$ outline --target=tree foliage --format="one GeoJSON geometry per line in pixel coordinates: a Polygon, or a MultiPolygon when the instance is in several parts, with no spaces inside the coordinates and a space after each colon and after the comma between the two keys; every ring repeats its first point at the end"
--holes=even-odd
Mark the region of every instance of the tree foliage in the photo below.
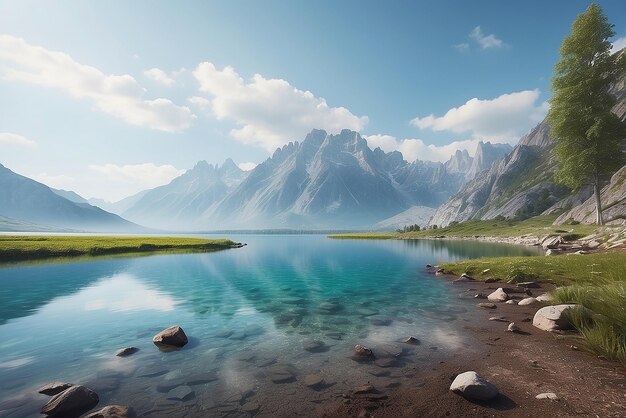
{"type": "Polygon", "coordinates": [[[597,185],[625,164],[620,141],[626,137],[626,126],[611,110],[616,100],[610,92],[611,88],[624,73],[625,54],[611,54],[612,43],[608,40],[614,35],[612,26],[600,7],[594,3],[582,14],[577,17],[572,26],[571,34],[565,38],[560,49],[561,59],[556,63],[552,84],[553,95],[548,120],[551,125],[551,135],[556,141],[556,152],[559,164],[556,180],[576,190],[585,184],[597,185]]]}

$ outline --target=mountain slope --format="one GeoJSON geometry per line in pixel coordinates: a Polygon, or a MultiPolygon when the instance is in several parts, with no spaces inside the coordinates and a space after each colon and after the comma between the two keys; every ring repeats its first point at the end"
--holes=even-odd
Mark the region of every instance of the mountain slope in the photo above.
{"type": "Polygon", "coordinates": [[[0,164],[0,215],[17,221],[66,229],[77,229],[96,232],[129,232],[145,230],[139,226],[127,221],[116,215],[106,212],[99,208],[85,204],[75,203],[58,195],[47,186],[13,172],[0,164]]]}
{"type": "Polygon", "coordinates": [[[197,220],[206,209],[223,198],[246,177],[246,172],[238,168],[232,160],[228,158],[221,167],[209,164],[205,161],[200,161],[193,169],[189,170],[166,185],[144,192],[129,208],[122,212],[123,217],[150,226],[168,229],[198,229],[197,220]]]}
{"type": "Polygon", "coordinates": [[[106,201],[102,199],[94,198],[89,199],[88,202],[90,205],[99,207],[104,210],[115,214],[120,215],[131,207],[139,201],[144,195],[151,190],[147,189],[135,194],[120,200],[116,202],[112,202],[106,201]]]}
{"type": "MultiPolygon", "coordinates": [[[[585,202],[591,195],[591,188],[584,188],[574,194],[566,188],[555,183],[554,176],[557,166],[554,149],[555,143],[549,136],[550,128],[545,120],[523,137],[508,156],[492,164],[491,167],[463,186],[461,190],[440,207],[431,220],[430,225],[446,226],[453,221],[461,222],[470,219],[491,219],[501,215],[508,218],[519,217],[525,218],[545,213],[558,213],[585,202]]],[[[617,102],[613,110],[623,121],[626,116],[626,79],[623,78],[613,89],[617,102]]]]}

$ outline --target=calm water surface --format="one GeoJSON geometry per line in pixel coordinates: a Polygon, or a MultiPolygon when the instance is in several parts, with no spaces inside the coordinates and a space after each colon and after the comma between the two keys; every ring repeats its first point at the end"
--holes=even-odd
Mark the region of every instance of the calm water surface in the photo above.
{"type": "Polygon", "coordinates": [[[459,297],[460,289],[425,272],[424,264],[471,257],[532,254],[531,250],[512,246],[464,241],[366,241],[332,240],[322,236],[243,236],[234,237],[249,244],[244,248],[206,254],[162,255],[14,265],[0,268],[0,416],[40,416],[37,411],[49,398],[36,393],[37,387],[55,380],[86,384],[100,395],[100,406],[113,403],[131,405],[139,416],[185,416],[309,414],[347,391],[368,381],[391,388],[419,380],[420,369],[444,356],[472,349],[462,327],[475,300],[459,297]],[[173,324],[181,324],[191,342],[180,351],[161,353],[151,342],[152,335],[173,324]],[[356,342],[373,348],[377,360],[364,363],[351,358],[356,342]],[[136,346],[141,350],[128,358],[115,357],[114,352],[125,346],[136,346]],[[312,373],[325,380],[313,390],[305,385],[306,376],[312,373]],[[172,390],[184,386],[191,390],[183,400],[175,400],[172,390]],[[414,346],[399,342],[411,334],[422,342],[414,346]],[[325,344],[311,352],[315,340],[325,344]]]}

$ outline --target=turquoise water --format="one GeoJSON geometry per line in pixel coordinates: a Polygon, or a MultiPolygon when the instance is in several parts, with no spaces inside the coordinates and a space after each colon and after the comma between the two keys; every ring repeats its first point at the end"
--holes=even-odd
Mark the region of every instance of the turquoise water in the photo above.
{"type": "Polygon", "coordinates": [[[36,388],[53,380],[87,384],[100,395],[100,406],[113,403],[131,405],[140,416],[198,416],[254,414],[267,415],[308,411],[371,379],[388,379],[391,386],[415,377],[409,370],[472,347],[463,332],[464,314],[473,308],[473,300],[460,297],[452,284],[425,272],[424,264],[470,257],[506,255],[527,255],[535,252],[521,247],[464,241],[366,241],[332,240],[322,236],[246,236],[235,237],[248,246],[216,253],[163,255],[98,259],[56,263],[18,264],[0,268],[0,400],[0,416],[38,416],[37,411],[49,398],[36,394],[36,388]],[[151,342],[152,335],[173,324],[181,324],[191,342],[180,351],[161,353],[151,342]],[[375,362],[358,362],[351,358],[356,343],[371,347],[377,356],[375,362]],[[183,401],[169,399],[168,390],[187,385],[192,391],[183,401]],[[126,359],[114,356],[116,350],[129,346],[139,347],[140,351],[126,359]],[[304,384],[308,374],[319,374],[325,381],[313,390],[304,384]],[[421,339],[421,345],[410,345],[399,342],[410,335],[421,339]],[[313,353],[306,350],[314,340],[325,344],[313,353]]]}

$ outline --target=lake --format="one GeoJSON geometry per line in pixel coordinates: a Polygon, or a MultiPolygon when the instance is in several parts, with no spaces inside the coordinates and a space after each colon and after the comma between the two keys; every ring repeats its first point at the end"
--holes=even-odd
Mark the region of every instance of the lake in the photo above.
{"type": "Polygon", "coordinates": [[[232,238],[249,244],[243,248],[203,254],[173,254],[14,264],[0,268],[0,416],[39,416],[38,409],[50,398],[36,393],[37,388],[54,380],[85,384],[100,395],[99,407],[114,403],[132,406],[139,416],[289,415],[314,413],[327,401],[374,379],[391,388],[419,378],[420,371],[433,362],[471,348],[472,342],[462,329],[476,301],[445,280],[426,272],[425,264],[473,257],[538,254],[533,249],[471,241],[406,240],[335,240],[316,235],[239,235],[232,238]],[[189,344],[179,351],[161,352],[151,341],[153,334],[178,323],[189,336],[189,344]],[[377,357],[364,363],[353,357],[355,343],[371,347],[377,357]],[[141,349],[130,357],[115,357],[115,351],[128,345],[141,349]],[[418,346],[400,342],[409,335],[420,339],[418,346]]]}

